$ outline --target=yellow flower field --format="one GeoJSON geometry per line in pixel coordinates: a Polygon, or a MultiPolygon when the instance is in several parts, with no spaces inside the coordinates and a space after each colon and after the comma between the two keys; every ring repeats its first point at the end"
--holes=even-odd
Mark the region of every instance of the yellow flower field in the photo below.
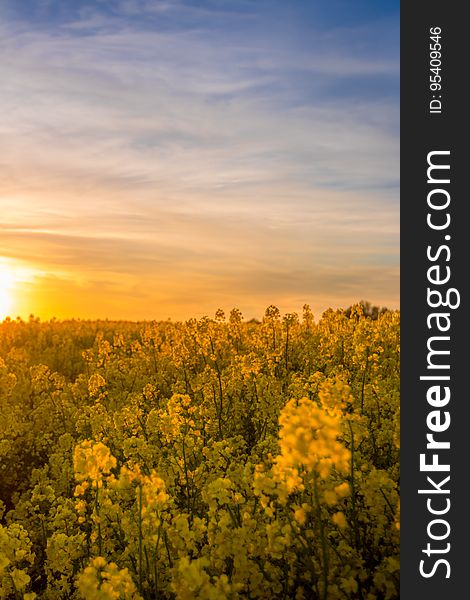
{"type": "Polygon", "coordinates": [[[0,326],[0,599],[93,600],[141,599],[145,600],[326,599],[392,600],[399,597],[399,312],[385,310],[371,316],[359,304],[348,310],[327,310],[317,322],[307,305],[301,314],[281,315],[277,307],[269,306],[262,321],[244,321],[240,311],[181,322],[147,322],[6,320],[0,326]]]}

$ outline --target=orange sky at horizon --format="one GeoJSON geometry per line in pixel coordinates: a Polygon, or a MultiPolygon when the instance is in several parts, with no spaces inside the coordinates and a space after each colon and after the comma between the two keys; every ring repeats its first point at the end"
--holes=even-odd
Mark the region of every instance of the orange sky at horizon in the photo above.
{"type": "Polygon", "coordinates": [[[252,203],[233,200],[228,193],[223,205],[198,199],[196,211],[183,196],[172,206],[151,206],[150,192],[137,184],[129,190],[108,190],[97,187],[87,197],[74,190],[74,179],[56,186],[36,175],[37,190],[30,190],[26,212],[17,215],[15,193],[11,192],[11,206],[4,206],[4,226],[0,225],[0,262],[3,274],[0,280],[0,318],[35,315],[43,320],[73,318],[127,320],[184,320],[205,315],[212,316],[219,307],[228,312],[236,306],[246,318],[261,318],[267,306],[274,304],[283,312],[301,312],[303,304],[309,304],[317,316],[328,308],[344,308],[361,300],[394,309],[399,307],[399,268],[396,264],[398,221],[395,211],[385,205],[375,206],[373,195],[319,188],[313,191],[318,200],[309,205],[305,197],[313,192],[294,185],[290,188],[264,189],[261,195],[272,200],[260,216],[252,203]],[[140,194],[140,204],[130,204],[128,197],[140,194]],[[45,204],[40,198],[49,191],[47,208],[37,208],[45,204]],[[290,197],[290,205],[284,205],[282,199],[290,197]]]}
{"type": "MultiPolygon", "coordinates": [[[[361,300],[369,301],[369,298],[355,297],[345,297],[335,305],[330,298],[321,296],[316,298],[280,296],[271,300],[269,296],[257,298],[258,304],[244,302],[234,303],[229,291],[226,295],[219,294],[217,300],[207,299],[205,303],[190,300],[176,304],[172,302],[166,304],[161,300],[152,300],[158,297],[158,291],[150,288],[147,294],[142,295],[136,290],[134,295],[126,290],[126,295],[120,294],[120,302],[114,302],[107,311],[106,304],[109,294],[98,296],[98,291],[86,281],[72,281],[45,274],[11,261],[0,260],[0,322],[8,317],[13,320],[18,317],[26,321],[32,315],[44,322],[53,318],[61,320],[73,319],[145,321],[170,319],[176,321],[205,316],[213,317],[218,308],[222,308],[227,316],[232,308],[239,308],[247,321],[251,318],[261,319],[266,308],[271,304],[275,304],[283,314],[294,311],[300,315],[304,304],[309,304],[318,319],[327,308],[345,308],[361,300]]],[[[387,298],[372,300],[372,304],[394,309],[399,307],[386,302],[387,298]]]]}

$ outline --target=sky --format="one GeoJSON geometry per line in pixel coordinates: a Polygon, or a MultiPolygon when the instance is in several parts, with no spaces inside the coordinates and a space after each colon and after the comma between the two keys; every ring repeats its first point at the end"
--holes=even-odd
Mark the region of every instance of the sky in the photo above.
{"type": "Polygon", "coordinates": [[[1,82],[0,107],[0,317],[33,314],[42,318],[187,319],[238,307],[246,318],[261,318],[267,305],[274,304],[283,312],[300,312],[306,302],[318,316],[329,307],[345,307],[362,299],[381,306],[399,308],[399,1],[285,0],[4,0],[0,5],[1,82]]]}

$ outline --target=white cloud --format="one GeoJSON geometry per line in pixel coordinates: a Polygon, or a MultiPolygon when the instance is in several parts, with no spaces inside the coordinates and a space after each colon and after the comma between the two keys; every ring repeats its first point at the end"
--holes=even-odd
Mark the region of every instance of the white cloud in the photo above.
{"type": "MultiPolygon", "coordinates": [[[[5,243],[0,250],[63,272],[66,268],[140,274],[149,268],[165,280],[176,265],[187,273],[199,273],[211,278],[214,295],[224,276],[244,296],[262,292],[253,282],[272,281],[262,289],[274,294],[286,285],[299,293],[345,292],[355,272],[359,288],[396,290],[398,261],[398,173],[397,106],[391,101],[363,98],[350,103],[340,95],[314,102],[304,91],[286,90],[291,70],[303,71],[304,77],[322,76],[328,82],[336,78],[395,74],[396,63],[379,57],[346,56],[322,39],[322,55],[271,52],[265,41],[244,48],[234,38],[220,46],[220,36],[195,29],[168,32],[139,30],[92,12],[81,23],[97,30],[77,34],[77,23],[54,31],[31,29],[8,22],[2,26],[7,42],[0,70],[3,86],[0,109],[8,117],[0,122],[0,143],[9,150],[0,159],[5,243]],[[309,271],[326,274],[309,280],[309,271]],[[390,279],[378,277],[381,269],[390,279]]],[[[143,2],[125,2],[121,7],[128,16],[149,8],[143,2]]],[[[161,2],[156,8],[163,11],[175,9],[161,2]]]]}

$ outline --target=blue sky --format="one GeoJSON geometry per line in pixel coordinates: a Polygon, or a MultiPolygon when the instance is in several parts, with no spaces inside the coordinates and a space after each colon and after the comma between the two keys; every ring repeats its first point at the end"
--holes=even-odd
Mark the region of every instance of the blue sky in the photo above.
{"type": "Polygon", "coordinates": [[[4,89],[0,98],[2,147],[9,149],[0,159],[0,191],[4,222],[0,226],[0,255],[18,274],[16,311],[43,315],[130,318],[186,318],[238,306],[247,317],[260,315],[271,302],[285,311],[300,310],[305,301],[318,313],[330,306],[345,306],[362,298],[397,308],[399,287],[399,2],[319,2],[235,1],[192,2],[144,0],[88,1],[43,0],[7,1],[0,6],[0,33],[3,48],[0,68],[4,89]]]}

